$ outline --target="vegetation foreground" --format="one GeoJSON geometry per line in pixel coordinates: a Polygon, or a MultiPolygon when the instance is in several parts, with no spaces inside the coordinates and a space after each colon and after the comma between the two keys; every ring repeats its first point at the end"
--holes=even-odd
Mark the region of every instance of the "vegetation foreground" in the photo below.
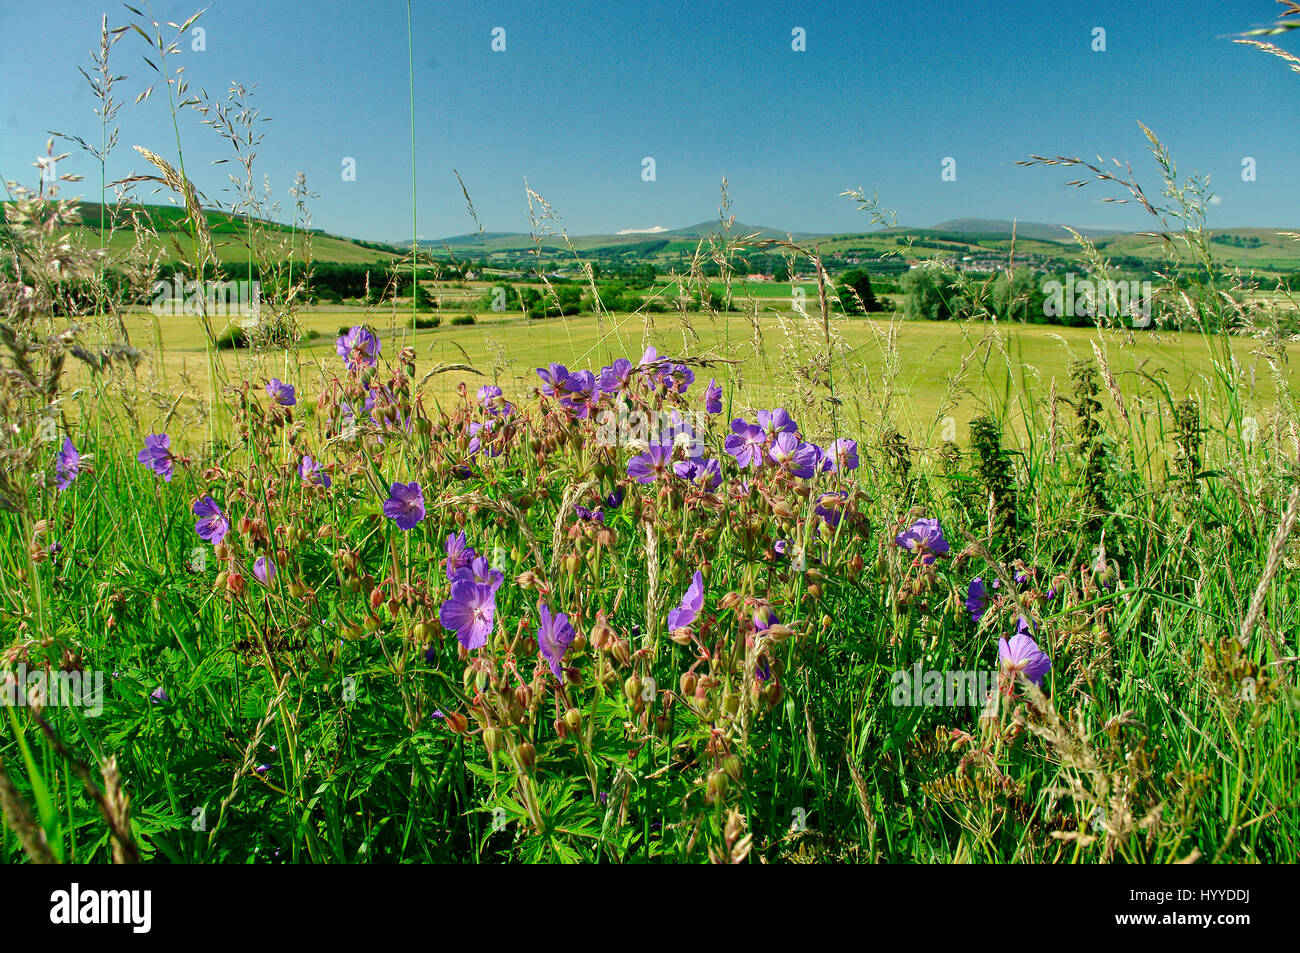
{"type": "MultiPolygon", "coordinates": [[[[642,312],[614,316],[590,281],[594,312],[575,339],[565,317],[493,327],[419,329],[417,289],[405,327],[393,288],[314,346],[303,332],[303,270],[250,227],[267,301],[249,347],[224,356],[208,314],[189,318],[204,365],[169,366],[160,321],[143,350],[129,344],[130,309],[157,275],[143,258],[132,289],[106,281],[110,233],[67,240],[71,202],[11,185],[0,335],[0,670],[0,853],[11,862],[397,862],[427,861],[756,862],[1296,862],[1298,848],[1296,654],[1300,440],[1287,324],[1264,303],[1225,293],[1202,224],[1206,192],[1185,193],[1152,135],[1182,227],[1150,206],[1171,253],[1154,330],[1136,332],[1111,316],[1063,336],[1058,365],[1032,369],[973,279],[946,331],[971,347],[937,363],[926,324],[847,318],[814,249],[763,241],[811,269],[817,283],[800,315],[747,313],[722,334],[704,271],[676,277],[699,288],[671,349],[642,312]],[[523,383],[498,351],[546,327],[542,364],[523,383]],[[453,335],[489,336],[484,362],[453,335]]],[[[186,210],[189,275],[222,274],[201,200],[179,166],[141,149],[186,210]]],[[[142,18],[135,31],[155,48],[173,111],[192,103],[158,25],[142,18]]],[[[744,245],[724,233],[701,242],[695,259],[726,266],[744,245]]],[[[105,21],[95,92],[111,122],[110,32],[105,21]]],[[[238,215],[266,222],[250,185],[238,215]]],[[[1107,268],[1083,241],[1093,275],[1107,268]]],[[[234,106],[214,121],[235,130],[234,106]]]]}

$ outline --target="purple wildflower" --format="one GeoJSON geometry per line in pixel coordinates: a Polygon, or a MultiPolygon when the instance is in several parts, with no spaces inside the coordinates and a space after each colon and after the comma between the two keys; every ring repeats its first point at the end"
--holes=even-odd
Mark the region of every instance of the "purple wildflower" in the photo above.
{"type": "Polygon", "coordinates": [[[466,579],[488,586],[494,595],[504,582],[504,574],[500,571],[492,568],[488,560],[482,556],[474,556],[469,565],[461,568],[457,571],[455,579],[466,579]]]}
{"type": "Polygon", "coordinates": [[[57,453],[55,472],[57,489],[61,491],[66,490],[76,478],[80,469],[80,455],[69,437],[65,437],[61,450],[57,453]]]}
{"type": "Polygon", "coordinates": [[[792,476],[805,479],[813,476],[816,457],[816,449],[813,445],[799,441],[794,433],[787,431],[780,431],[777,436],[769,452],[771,459],[792,476]]]}
{"type": "Polygon", "coordinates": [[[606,507],[610,509],[617,509],[623,501],[626,492],[622,486],[616,486],[605,498],[604,502],[606,507]]]}
{"type": "Polygon", "coordinates": [[[540,620],[537,637],[540,652],[548,662],[552,672],[557,680],[562,679],[562,670],[561,663],[576,634],[565,613],[557,613],[553,616],[549,607],[544,603],[539,606],[540,620]]]}
{"type": "Polygon", "coordinates": [[[537,368],[536,372],[543,381],[541,392],[546,395],[558,399],[562,399],[576,390],[579,382],[575,382],[572,375],[565,366],[557,363],[551,363],[547,369],[537,368]]]}
{"type": "Polygon", "coordinates": [[[266,386],[267,393],[277,404],[288,407],[296,405],[296,395],[294,387],[281,381],[277,378],[272,378],[266,386]]]}
{"type": "Polygon", "coordinates": [[[668,625],[670,632],[692,625],[696,620],[703,606],[704,596],[702,572],[696,571],[692,581],[678,608],[670,611],[668,617],[668,625]]]}
{"type": "Polygon", "coordinates": [[[198,518],[195,524],[195,530],[198,536],[216,546],[222,541],[229,531],[230,527],[228,519],[222,512],[217,503],[209,496],[204,496],[194,502],[192,509],[193,514],[198,518]]]}
{"type": "Polygon", "coordinates": [[[145,437],[145,446],[137,455],[137,460],[163,478],[165,482],[169,482],[174,472],[174,459],[169,449],[170,445],[170,437],[166,434],[150,434],[145,437]]]}
{"type": "Polygon", "coordinates": [[[304,456],[297,471],[304,482],[311,483],[327,488],[331,486],[331,478],[324,470],[324,466],[308,455],[304,456]]]}
{"type": "Polygon", "coordinates": [[[466,650],[473,650],[485,645],[492,630],[495,611],[495,594],[491,587],[467,578],[461,577],[452,582],[449,599],[442,604],[439,615],[440,622],[445,628],[455,631],[458,639],[466,650]]]}
{"type": "Polygon", "coordinates": [[[353,327],[344,335],[339,337],[336,342],[336,353],[342,358],[349,369],[356,370],[363,366],[373,367],[377,365],[377,361],[381,346],[379,339],[365,327],[359,325],[353,327]]]}
{"type": "Polygon", "coordinates": [[[477,399],[489,414],[496,416],[510,416],[514,411],[514,406],[504,398],[502,389],[494,385],[482,385],[477,392],[477,399]]]}
{"type": "Polygon", "coordinates": [[[968,593],[964,603],[973,621],[978,623],[987,610],[990,602],[990,594],[981,576],[977,577],[968,584],[968,593]]]}
{"type": "Polygon", "coordinates": [[[619,358],[610,366],[603,368],[599,377],[599,389],[602,394],[611,395],[625,391],[629,388],[633,367],[630,361],[625,358],[619,358]]]}
{"type": "Polygon", "coordinates": [[[797,428],[787,411],[781,408],[770,411],[758,411],[757,418],[759,428],[768,436],[774,438],[779,434],[784,433],[794,434],[797,428]]]}
{"type": "Polygon", "coordinates": [[[912,526],[896,537],[897,545],[918,556],[925,565],[932,565],[937,555],[947,554],[950,550],[950,546],[944,536],[938,519],[918,519],[912,526]]]}
{"type": "Polygon", "coordinates": [[[269,560],[266,556],[259,556],[254,564],[253,571],[253,575],[260,583],[269,588],[276,574],[276,567],[273,561],[269,560]]]}
{"type": "Polygon", "coordinates": [[[1040,685],[1044,676],[1051,669],[1051,661],[1027,632],[1019,632],[1008,641],[1005,637],[999,640],[999,657],[1003,670],[1014,676],[1020,674],[1036,685],[1040,685]]]}
{"type": "Polygon", "coordinates": [[[170,697],[163,687],[159,686],[150,695],[153,704],[161,704],[170,701],[170,697]]]}
{"type": "Polygon", "coordinates": [[[766,436],[761,428],[752,425],[741,419],[736,419],[731,422],[732,434],[726,437],[724,444],[724,450],[735,459],[741,468],[760,467],[764,459],[766,436]]]}
{"type": "Polygon", "coordinates": [[[673,451],[673,446],[651,445],[645,452],[631,458],[628,463],[627,470],[628,475],[641,483],[649,483],[668,473],[673,451]]]}
{"type": "Polygon", "coordinates": [[[847,503],[848,495],[847,491],[827,492],[820,497],[814,511],[816,515],[821,516],[831,528],[838,526],[842,516],[842,511],[847,503]]]}
{"type": "Polygon", "coordinates": [[[717,383],[715,378],[710,380],[710,382],[706,390],[705,399],[705,408],[707,413],[712,414],[718,414],[722,412],[722,388],[717,383]]]}
{"type": "Polygon", "coordinates": [[[719,462],[715,459],[703,460],[699,458],[694,458],[682,461],[677,461],[673,466],[674,471],[680,478],[693,483],[707,490],[714,490],[722,483],[722,476],[719,462]]]}
{"type": "Polygon", "coordinates": [[[824,469],[830,472],[841,471],[851,471],[857,469],[860,463],[856,441],[839,437],[832,445],[825,455],[824,469]]]}
{"type": "Polygon", "coordinates": [[[571,393],[560,398],[561,404],[573,412],[575,416],[581,419],[586,419],[589,415],[593,403],[598,396],[597,381],[595,376],[589,369],[570,373],[567,386],[571,393]]]}
{"type": "Polygon", "coordinates": [[[418,482],[406,484],[395,482],[390,486],[390,497],[383,503],[383,511],[386,516],[394,520],[400,530],[408,531],[425,518],[425,508],[421,488],[418,482]]]}
{"type": "Polygon", "coordinates": [[[446,576],[449,581],[454,580],[461,569],[470,566],[477,554],[475,550],[468,545],[465,533],[463,531],[457,534],[450,534],[446,537],[445,546],[445,557],[446,576]]]}

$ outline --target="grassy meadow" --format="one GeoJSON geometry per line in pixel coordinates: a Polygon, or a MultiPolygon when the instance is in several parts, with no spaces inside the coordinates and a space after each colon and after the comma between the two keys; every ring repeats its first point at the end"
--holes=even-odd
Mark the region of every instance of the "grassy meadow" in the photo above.
{"type": "MultiPolygon", "coordinates": [[[[727,270],[735,239],[697,239],[737,292],[739,311],[595,312],[539,319],[470,309],[493,281],[430,283],[439,310],[421,315],[390,293],[375,307],[314,305],[282,237],[249,192],[231,210],[249,224],[237,255],[184,174],[185,153],[157,148],[146,184],[170,191],[182,212],[168,224],[188,274],[231,274],[246,255],[272,275],[251,348],[218,349],[224,315],[158,315],[138,303],[160,267],[146,228],[98,233],[79,222],[70,197],[105,183],[10,186],[0,327],[0,708],[0,858],[9,863],[1295,863],[1300,857],[1297,635],[1300,631],[1300,423],[1290,298],[1228,294],[1192,208],[1169,243],[1161,325],[1138,332],[1116,317],[1074,329],[1000,322],[975,288],[951,322],[821,313],[817,283],[807,285],[807,312],[791,310],[788,285],[742,282],[727,270]]],[[[168,30],[141,14],[133,22],[164,79],[153,102],[196,95],[168,57],[168,30]]],[[[107,20],[95,94],[112,103],[107,20]]],[[[343,239],[315,236],[352,262],[378,260],[343,239]]],[[[791,243],[790,254],[815,274],[816,246],[791,243]]],[[[717,279],[698,270],[674,279],[707,290],[717,279]]],[[[404,266],[430,265],[432,253],[413,249],[404,266]]],[[[1104,251],[1079,251],[1103,272],[1104,251]]]]}

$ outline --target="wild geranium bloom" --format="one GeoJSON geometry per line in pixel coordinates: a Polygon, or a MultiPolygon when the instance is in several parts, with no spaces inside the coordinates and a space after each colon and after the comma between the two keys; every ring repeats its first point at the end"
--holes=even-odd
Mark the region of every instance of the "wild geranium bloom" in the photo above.
{"type": "Polygon", "coordinates": [[[383,511],[386,516],[393,520],[401,530],[408,531],[425,518],[425,509],[421,487],[417,481],[408,483],[394,482],[390,488],[390,497],[383,503],[383,511]]]}
{"type": "Polygon", "coordinates": [[[695,379],[694,371],[688,366],[672,364],[660,371],[659,380],[669,391],[684,395],[695,379]]]}
{"type": "Polygon", "coordinates": [[[194,502],[192,512],[197,518],[195,529],[198,536],[216,546],[222,541],[229,531],[230,525],[228,520],[222,512],[217,503],[209,496],[204,496],[194,502]]]}
{"type": "Polygon", "coordinates": [[[768,436],[774,438],[779,434],[784,433],[794,434],[797,428],[787,411],[781,408],[770,411],[759,411],[757,415],[758,426],[768,436]]]}
{"type": "Polygon", "coordinates": [[[628,475],[641,483],[650,483],[661,477],[665,476],[669,471],[673,450],[673,446],[652,445],[645,452],[631,458],[628,463],[627,470],[628,475]]]}
{"type": "Polygon", "coordinates": [[[1021,630],[1009,640],[1002,638],[999,642],[999,657],[1003,671],[1008,672],[1011,676],[1021,675],[1036,685],[1041,685],[1042,679],[1051,668],[1051,661],[1029,634],[1021,630]]]}
{"type": "Polygon", "coordinates": [[[627,358],[619,358],[614,361],[613,365],[602,368],[598,384],[600,392],[607,395],[611,395],[625,391],[629,389],[633,365],[627,358]]]}
{"type": "Polygon", "coordinates": [[[925,565],[932,565],[937,555],[946,555],[950,550],[950,546],[944,536],[938,519],[918,519],[913,525],[896,537],[896,544],[919,557],[925,565]]]}
{"type": "Polygon", "coordinates": [[[282,406],[294,406],[296,402],[296,396],[294,387],[281,381],[277,378],[272,378],[266,386],[267,393],[276,403],[282,406]]]}
{"type": "Polygon", "coordinates": [[[775,624],[780,624],[780,620],[770,606],[766,605],[761,605],[753,614],[753,622],[756,632],[760,633],[765,632],[775,624]]]}
{"type": "Polygon", "coordinates": [[[480,403],[488,413],[494,416],[508,416],[514,413],[514,406],[504,398],[502,389],[494,385],[483,385],[478,389],[477,396],[480,403]]]}
{"type": "Polygon", "coordinates": [[[991,599],[989,591],[981,577],[976,577],[968,584],[968,593],[964,603],[973,621],[978,623],[987,610],[991,599]]]}
{"type": "Polygon", "coordinates": [[[304,482],[311,483],[327,488],[331,486],[331,478],[324,470],[323,465],[308,455],[304,456],[297,471],[304,482]]]}
{"type": "Polygon", "coordinates": [[[462,646],[467,650],[477,649],[485,645],[492,630],[495,611],[495,595],[491,587],[468,578],[461,577],[452,582],[449,599],[440,606],[439,620],[445,628],[454,631],[462,646]]]}
{"type": "Polygon", "coordinates": [[[604,503],[607,509],[616,509],[620,507],[625,497],[625,492],[624,488],[620,486],[616,486],[605,498],[604,503]]]}
{"type": "Polygon", "coordinates": [[[269,560],[266,556],[259,556],[254,564],[253,570],[253,574],[256,579],[265,586],[269,587],[276,574],[276,567],[273,561],[269,560]]]}
{"type": "Polygon", "coordinates": [[[496,431],[496,425],[499,421],[495,418],[485,422],[471,421],[468,427],[468,432],[471,438],[466,449],[470,456],[476,455],[487,445],[489,457],[498,457],[502,451],[502,447],[491,439],[496,431]]]}
{"type": "Polygon", "coordinates": [[[825,469],[832,472],[837,470],[850,471],[857,469],[860,465],[857,442],[849,439],[841,438],[835,441],[825,455],[825,469]]]}
{"type": "Polygon", "coordinates": [[[170,449],[170,437],[166,434],[150,434],[145,437],[145,446],[137,455],[137,460],[163,478],[165,482],[169,482],[174,472],[174,461],[170,449]]]}
{"type": "Polygon", "coordinates": [[[561,663],[576,634],[566,614],[562,613],[552,614],[549,606],[543,603],[539,606],[540,622],[537,634],[537,639],[540,652],[549,664],[552,672],[557,680],[562,679],[562,670],[561,663]]]}
{"type": "Polygon", "coordinates": [[[339,337],[336,342],[336,352],[350,369],[356,370],[362,367],[376,367],[381,347],[379,339],[365,327],[359,325],[353,327],[345,334],[339,337]]]}
{"type": "Polygon", "coordinates": [[[560,397],[561,404],[570,410],[577,418],[586,419],[590,412],[592,404],[598,395],[596,376],[589,369],[570,373],[567,386],[570,393],[560,397]]]}
{"type": "Polygon", "coordinates": [[[719,463],[716,459],[703,460],[698,457],[686,460],[678,461],[673,464],[674,473],[683,480],[694,483],[707,490],[713,490],[722,482],[722,476],[719,463]]]}
{"type": "Polygon", "coordinates": [[[487,558],[480,556],[475,556],[468,566],[464,566],[457,571],[455,579],[469,579],[488,586],[494,594],[498,591],[504,580],[504,573],[492,568],[487,558]]]}
{"type": "Polygon", "coordinates": [[[740,419],[736,419],[731,422],[732,433],[724,440],[724,450],[735,459],[741,468],[760,467],[766,455],[765,445],[767,437],[763,430],[740,419]]]}
{"type": "Polygon", "coordinates": [[[161,704],[170,701],[170,697],[163,687],[159,686],[149,695],[154,704],[161,704]]]}
{"type": "Polygon", "coordinates": [[[68,488],[78,475],[80,467],[80,456],[69,436],[65,437],[62,447],[56,456],[55,478],[56,486],[59,492],[68,488]]]}
{"type": "Polygon", "coordinates": [[[838,526],[848,497],[847,491],[822,493],[814,510],[815,514],[821,516],[829,526],[834,527],[838,526]]]}
{"type": "Polygon", "coordinates": [[[783,431],[778,433],[769,453],[772,460],[788,473],[798,478],[808,478],[813,475],[817,449],[808,443],[800,442],[793,432],[783,431]]]}
{"type": "Polygon", "coordinates": [[[701,571],[696,571],[692,581],[679,607],[670,611],[668,617],[668,625],[670,632],[692,625],[696,620],[703,607],[704,595],[704,585],[701,571]]]}
{"type": "Polygon", "coordinates": [[[564,364],[551,363],[548,368],[537,368],[536,372],[543,382],[541,389],[542,393],[553,398],[560,399],[574,392],[577,388],[572,375],[564,364]]]}
{"type": "Polygon", "coordinates": [[[716,378],[712,378],[706,390],[705,401],[705,408],[707,413],[712,414],[718,414],[722,412],[722,388],[717,384],[716,378]]]}
{"type": "Polygon", "coordinates": [[[464,531],[456,534],[449,534],[446,538],[444,550],[446,557],[445,561],[446,575],[449,581],[454,580],[461,569],[470,566],[477,555],[476,551],[468,545],[464,531]]]}

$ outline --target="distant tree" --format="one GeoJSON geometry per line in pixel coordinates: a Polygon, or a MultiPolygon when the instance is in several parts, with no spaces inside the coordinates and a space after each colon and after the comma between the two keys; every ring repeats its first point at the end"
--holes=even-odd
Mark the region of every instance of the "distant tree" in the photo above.
{"type": "Polygon", "coordinates": [[[872,289],[869,273],[864,269],[851,269],[843,274],[837,289],[843,310],[848,314],[856,314],[883,310],[872,289]]]}

